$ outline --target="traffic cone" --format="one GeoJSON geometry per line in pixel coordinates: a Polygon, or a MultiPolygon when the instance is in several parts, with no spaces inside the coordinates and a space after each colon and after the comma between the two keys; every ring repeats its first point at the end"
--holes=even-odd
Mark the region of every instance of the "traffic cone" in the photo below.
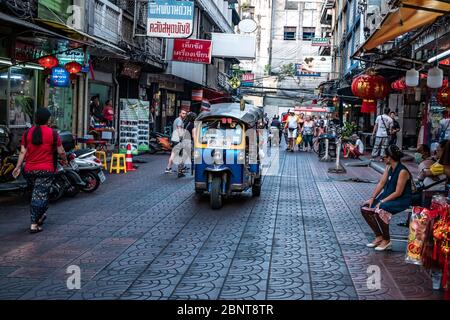
{"type": "Polygon", "coordinates": [[[131,149],[131,144],[129,144],[127,145],[126,162],[126,167],[127,171],[133,171],[137,170],[133,167],[133,163],[131,149]]]}

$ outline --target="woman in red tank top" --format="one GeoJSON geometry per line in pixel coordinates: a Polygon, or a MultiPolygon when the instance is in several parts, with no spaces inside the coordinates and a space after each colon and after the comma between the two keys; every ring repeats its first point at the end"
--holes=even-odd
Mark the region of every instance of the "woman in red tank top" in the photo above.
{"type": "Polygon", "coordinates": [[[55,170],[55,161],[54,157],[55,151],[61,156],[65,164],[68,163],[63,149],[59,135],[47,126],[51,114],[47,108],[39,108],[36,113],[35,119],[36,125],[26,131],[22,137],[21,150],[17,164],[13,174],[16,179],[19,176],[21,171],[22,165],[25,159],[24,175],[33,187],[31,202],[31,222],[30,233],[36,233],[42,231],[41,226],[46,218],[46,212],[48,208],[48,201],[50,189],[52,183],[55,170]]]}

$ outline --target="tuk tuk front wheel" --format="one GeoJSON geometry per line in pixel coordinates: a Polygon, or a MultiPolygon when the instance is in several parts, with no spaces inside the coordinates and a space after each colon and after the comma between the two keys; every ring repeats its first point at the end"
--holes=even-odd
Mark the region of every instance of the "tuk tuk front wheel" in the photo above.
{"type": "Polygon", "coordinates": [[[257,179],[256,178],[252,187],[252,196],[256,197],[260,196],[261,192],[261,180],[262,179],[258,178],[257,179]]]}
{"type": "Polygon", "coordinates": [[[221,186],[222,181],[220,177],[214,177],[211,184],[210,200],[210,204],[212,209],[219,209],[222,207],[222,203],[221,186]]]}

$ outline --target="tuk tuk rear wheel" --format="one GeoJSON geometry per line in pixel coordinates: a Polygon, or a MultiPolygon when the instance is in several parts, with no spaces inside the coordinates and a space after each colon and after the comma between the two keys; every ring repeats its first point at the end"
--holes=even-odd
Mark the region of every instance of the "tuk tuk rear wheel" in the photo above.
{"type": "Polygon", "coordinates": [[[222,203],[221,186],[222,181],[220,177],[214,177],[211,184],[210,203],[212,209],[219,209],[222,207],[222,203]]]}
{"type": "Polygon", "coordinates": [[[259,178],[257,179],[255,179],[254,185],[252,187],[252,196],[256,197],[260,196],[261,192],[261,179],[259,178]]]}

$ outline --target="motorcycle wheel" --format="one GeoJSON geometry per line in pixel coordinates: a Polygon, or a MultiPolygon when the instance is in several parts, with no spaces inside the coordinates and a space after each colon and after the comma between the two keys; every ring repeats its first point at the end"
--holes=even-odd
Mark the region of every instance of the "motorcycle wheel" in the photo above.
{"type": "Polygon", "coordinates": [[[222,206],[222,202],[221,187],[222,181],[220,177],[214,177],[212,181],[211,188],[210,201],[210,205],[212,209],[220,209],[222,206]]]}
{"type": "Polygon", "coordinates": [[[149,154],[154,154],[158,151],[151,145],[149,147],[149,152],[148,150],[149,154]]]}
{"type": "Polygon", "coordinates": [[[99,186],[101,182],[99,177],[97,173],[91,172],[86,172],[81,174],[80,175],[81,179],[86,183],[86,187],[80,187],[81,191],[88,193],[91,193],[98,189],[99,186]]]}
{"type": "MultiPolygon", "coordinates": [[[[64,193],[64,190],[61,185],[60,182],[56,181],[54,181],[51,186],[49,196],[49,200],[51,203],[55,202],[59,200],[63,197],[64,193]]],[[[31,194],[30,192],[30,196],[31,198],[31,194]]]]}

